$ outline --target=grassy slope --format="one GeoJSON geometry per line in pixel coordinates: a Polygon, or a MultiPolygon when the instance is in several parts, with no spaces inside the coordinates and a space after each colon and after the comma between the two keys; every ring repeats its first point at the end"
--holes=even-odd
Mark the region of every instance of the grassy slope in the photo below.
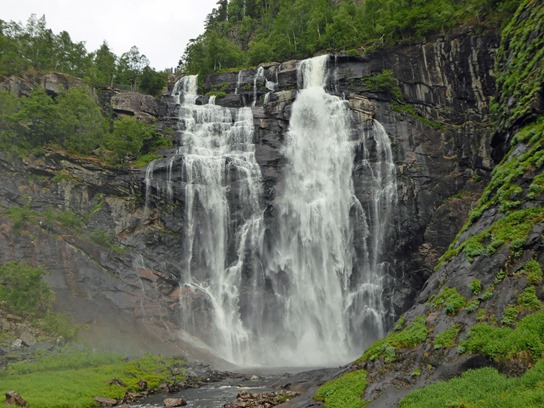
{"type": "Polygon", "coordinates": [[[160,383],[175,380],[182,380],[180,375],[178,379],[170,373],[172,367],[181,365],[182,361],[169,358],[147,355],[134,360],[129,360],[123,355],[83,351],[69,351],[58,354],[37,356],[34,361],[25,361],[10,365],[6,371],[0,372],[0,395],[14,389],[28,402],[31,407],[52,408],[85,408],[98,405],[91,397],[98,396],[121,399],[128,390],[132,392],[141,390],[137,384],[139,380],[146,380],[150,389],[156,388],[160,383]],[[122,380],[128,387],[123,387],[117,384],[108,384],[115,378],[122,380]]]}

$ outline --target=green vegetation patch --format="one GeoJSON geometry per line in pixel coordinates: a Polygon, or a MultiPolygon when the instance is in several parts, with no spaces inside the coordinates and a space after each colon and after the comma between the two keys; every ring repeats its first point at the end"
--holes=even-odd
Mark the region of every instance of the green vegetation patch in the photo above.
{"type": "Polygon", "coordinates": [[[462,326],[455,324],[449,328],[445,330],[440,333],[435,337],[434,342],[435,349],[455,347],[456,343],[455,341],[462,326]]]}
{"type": "Polygon", "coordinates": [[[393,70],[384,70],[379,73],[372,76],[366,77],[364,79],[364,83],[366,87],[369,91],[374,91],[385,92],[398,99],[402,99],[402,93],[399,87],[397,79],[393,75],[393,70]]]}
{"type": "Polygon", "coordinates": [[[465,306],[466,302],[466,298],[459,293],[457,290],[458,289],[446,287],[439,295],[432,300],[433,304],[438,307],[443,306],[446,311],[448,315],[455,315],[465,306]]]}
{"type": "Polygon", "coordinates": [[[366,380],[367,374],[365,370],[357,370],[344,374],[337,378],[326,383],[318,389],[314,396],[314,400],[323,401],[326,408],[361,408],[369,403],[362,400],[362,396],[367,384],[366,380]]]}
{"type": "Polygon", "coordinates": [[[527,281],[531,284],[535,285],[541,283],[543,276],[543,272],[540,264],[534,259],[530,259],[524,266],[520,271],[520,273],[526,275],[527,281]]]}
{"type": "Polygon", "coordinates": [[[33,407],[54,408],[86,408],[97,405],[92,396],[100,396],[118,399],[122,398],[127,391],[139,391],[138,380],[146,380],[149,388],[153,389],[163,382],[175,380],[183,380],[182,376],[174,377],[171,373],[170,368],[181,365],[181,360],[149,355],[130,361],[126,356],[121,355],[86,351],[71,351],[47,355],[37,355],[33,361],[25,361],[9,365],[7,370],[0,372],[0,392],[3,396],[6,391],[15,390],[33,407]],[[115,383],[109,384],[116,377],[128,386],[123,387],[115,383]]]}
{"type": "Polygon", "coordinates": [[[544,36],[544,3],[532,0],[524,0],[521,4],[510,23],[503,29],[501,45],[497,52],[495,69],[497,86],[500,92],[497,102],[493,105],[494,111],[497,115],[503,128],[507,128],[520,119],[534,114],[534,108],[539,102],[540,94],[544,80],[544,36]]]}
{"type": "Polygon", "coordinates": [[[538,361],[535,366],[520,377],[507,377],[499,373],[493,368],[485,368],[467,371],[460,377],[444,382],[437,383],[411,393],[400,402],[399,407],[404,408],[471,407],[487,408],[540,407],[544,404],[544,388],[542,384],[544,380],[544,361],[538,361]]]}
{"type": "Polygon", "coordinates": [[[27,319],[42,330],[45,335],[57,338],[60,336],[69,341],[76,339],[79,328],[72,323],[67,316],[51,311],[53,298],[52,288],[44,281],[45,271],[42,267],[33,267],[23,262],[13,261],[0,266],[0,301],[5,302],[4,307],[12,313],[27,319]]]}
{"type": "Polygon", "coordinates": [[[514,360],[529,363],[544,357],[544,312],[542,310],[526,316],[518,322],[515,328],[503,327],[481,323],[475,324],[471,329],[465,342],[461,345],[465,351],[472,353],[480,353],[496,361],[512,361],[514,360]]]}
{"type": "Polygon", "coordinates": [[[370,346],[356,363],[362,363],[369,360],[373,361],[383,356],[386,363],[390,363],[394,361],[396,357],[396,351],[405,348],[411,348],[416,346],[426,340],[428,335],[428,331],[425,322],[425,316],[421,316],[416,318],[413,323],[407,326],[404,330],[396,332],[392,332],[384,338],[379,340],[370,346]]]}
{"type": "Polygon", "coordinates": [[[484,242],[489,242],[488,248],[491,247],[493,252],[498,245],[506,244],[510,244],[510,248],[514,255],[518,255],[526,241],[533,227],[537,223],[544,222],[544,208],[540,207],[530,207],[530,208],[514,211],[494,223],[486,230],[478,234],[474,235],[456,247],[451,247],[441,258],[437,267],[462,252],[470,262],[477,256],[482,255],[485,251],[484,242]]]}

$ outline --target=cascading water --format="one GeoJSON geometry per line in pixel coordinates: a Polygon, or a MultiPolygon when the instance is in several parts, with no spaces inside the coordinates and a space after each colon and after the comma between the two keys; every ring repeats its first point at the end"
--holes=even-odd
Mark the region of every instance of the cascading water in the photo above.
{"type": "MultiPolygon", "coordinates": [[[[175,189],[172,181],[180,174],[184,201],[184,233],[180,300],[183,329],[204,342],[221,357],[241,365],[312,366],[327,366],[349,361],[360,354],[364,346],[383,335],[386,312],[381,298],[386,274],[390,265],[386,260],[385,246],[396,199],[395,171],[389,138],[381,125],[375,120],[371,130],[358,131],[352,127],[354,120],[345,100],[329,94],[325,90],[328,75],[326,55],[300,62],[299,81],[302,88],[294,103],[283,153],[288,163],[284,170],[284,184],[276,199],[276,214],[271,226],[265,232],[260,168],[255,160],[253,137],[254,126],[251,108],[230,109],[212,104],[196,105],[196,77],[184,77],[174,87],[174,95],[179,105],[179,126],[180,146],[167,165],[167,194],[170,200],[175,189]],[[363,199],[359,201],[355,194],[352,176],[355,170],[362,170],[363,199]],[[355,146],[363,151],[354,168],[355,146]]],[[[146,187],[152,186],[152,163],[146,174],[146,187]]],[[[262,70],[255,75],[254,88],[263,74],[262,70]]]]}
{"type": "Polygon", "coordinates": [[[182,163],[181,174],[185,203],[185,233],[183,244],[181,303],[182,327],[193,335],[205,335],[205,341],[220,355],[229,360],[244,363],[249,340],[249,334],[241,319],[239,303],[242,271],[252,261],[262,235],[261,186],[260,168],[255,160],[253,139],[253,116],[250,108],[243,108],[234,113],[231,109],[211,104],[201,106],[193,104],[196,94],[196,77],[184,77],[175,90],[181,90],[184,102],[180,105],[179,121],[181,141],[178,151],[182,163]]]}
{"type": "MultiPolygon", "coordinates": [[[[283,152],[290,163],[285,171],[285,190],[279,202],[278,216],[279,232],[270,274],[275,292],[283,300],[280,305],[280,326],[289,339],[276,341],[282,355],[303,365],[327,365],[349,360],[360,353],[364,343],[375,339],[383,334],[383,305],[380,298],[382,290],[379,264],[383,232],[382,213],[385,198],[380,195],[369,216],[355,196],[352,179],[354,152],[350,126],[351,114],[346,101],[325,92],[328,55],[301,62],[299,69],[299,80],[304,86],[293,104],[287,143],[283,152]],[[360,234],[359,241],[365,246],[363,268],[356,268],[353,262],[353,250],[354,231],[360,234]],[[359,228],[354,228],[352,211],[359,228]]],[[[368,168],[371,177],[378,185],[382,180],[381,169],[373,168],[366,156],[368,168]]],[[[387,174],[391,175],[389,165],[393,166],[389,149],[387,174]]]]}

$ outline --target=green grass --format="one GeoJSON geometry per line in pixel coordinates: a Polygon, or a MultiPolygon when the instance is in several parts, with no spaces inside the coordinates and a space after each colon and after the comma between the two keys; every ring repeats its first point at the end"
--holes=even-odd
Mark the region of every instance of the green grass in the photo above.
{"type": "Polygon", "coordinates": [[[467,352],[478,354],[482,354],[498,362],[505,361],[519,361],[528,364],[544,357],[544,311],[542,310],[526,316],[518,322],[515,328],[497,326],[484,323],[479,323],[472,326],[466,341],[460,345],[467,352]]]}
{"type": "Polygon", "coordinates": [[[433,299],[432,303],[438,307],[443,306],[445,309],[448,315],[455,315],[465,306],[466,302],[466,298],[461,295],[455,288],[446,287],[438,296],[433,299]]]}
{"type": "Polygon", "coordinates": [[[460,377],[444,382],[437,383],[411,393],[399,403],[400,408],[438,408],[445,407],[512,408],[544,407],[544,361],[539,361],[534,367],[522,376],[509,378],[499,373],[493,368],[485,368],[467,371],[460,377]]]}
{"type": "Polygon", "coordinates": [[[455,324],[454,325],[438,334],[434,339],[434,343],[435,349],[448,348],[452,347],[456,345],[455,341],[462,326],[455,324]]]}
{"type": "Polygon", "coordinates": [[[128,360],[124,355],[83,351],[70,351],[47,356],[36,356],[35,360],[11,364],[6,371],[0,372],[0,395],[11,390],[15,390],[28,402],[31,407],[50,408],[85,408],[97,405],[91,397],[96,396],[101,396],[119,399],[123,397],[126,391],[139,391],[137,383],[140,379],[147,380],[149,388],[155,388],[161,383],[172,379],[170,368],[182,361],[162,357],[147,355],[134,360],[128,360]],[[127,388],[108,383],[117,377],[127,384],[127,388]]]}
{"type": "Polygon", "coordinates": [[[394,361],[396,357],[396,351],[405,348],[412,348],[426,340],[428,335],[428,331],[425,322],[425,316],[420,316],[411,324],[407,326],[404,330],[390,333],[388,336],[373,343],[364,353],[361,358],[357,360],[357,363],[362,363],[369,360],[373,361],[383,356],[385,363],[390,363],[394,361]]]}
{"type": "Polygon", "coordinates": [[[361,408],[368,403],[362,400],[362,395],[367,385],[366,379],[367,373],[363,370],[357,370],[345,374],[337,378],[326,383],[318,389],[314,396],[314,399],[323,402],[326,408],[361,408]]]}

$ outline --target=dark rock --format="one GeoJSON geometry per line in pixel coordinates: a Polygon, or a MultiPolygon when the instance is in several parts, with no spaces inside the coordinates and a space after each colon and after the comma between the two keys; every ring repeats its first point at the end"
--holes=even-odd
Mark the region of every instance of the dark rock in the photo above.
{"type": "Polygon", "coordinates": [[[112,385],[117,385],[126,389],[127,385],[124,381],[119,378],[116,377],[107,384],[112,385]]]}
{"type": "Polygon", "coordinates": [[[107,407],[114,406],[118,404],[118,402],[116,399],[108,398],[109,397],[94,396],[93,399],[100,404],[101,407],[107,407]]]}
{"type": "Polygon", "coordinates": [[[15,391],[9,391],[5,393],[6,400],[4,402],[5,405],[13,405],[21,407],[28,408],[29,404],[15,391]]]}
{"type": "Polygon", "coordinates": [[[165,398],[163,402],[164,407],[169,408],[185,406],[187,405],[187,403],[184,399],[180,398],[165,398]]]}

